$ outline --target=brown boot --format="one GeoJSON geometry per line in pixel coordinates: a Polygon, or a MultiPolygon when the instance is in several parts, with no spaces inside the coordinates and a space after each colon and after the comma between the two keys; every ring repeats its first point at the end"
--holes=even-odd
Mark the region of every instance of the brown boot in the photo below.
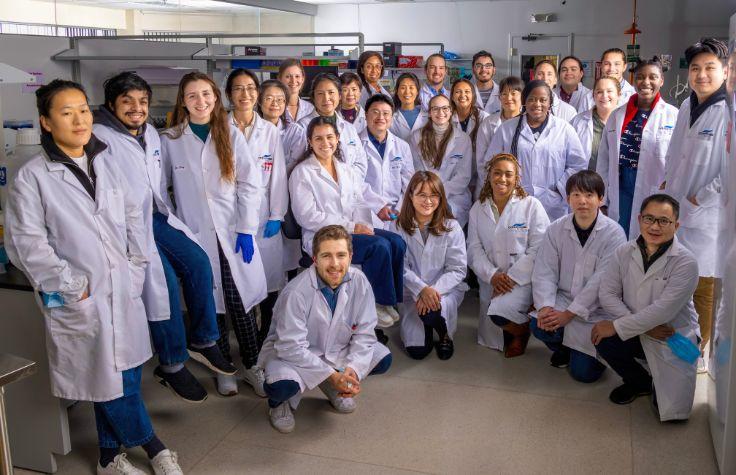
{"type": "Polygon", "coordinates": [[[502,327],[505,331],[512,335],[512,339],[505,348],[504,354],[506,358],[511,358],[523,355],[525,352],[530,336],[529,324],[527,323],[521,325],[514,323],[510,323],[502,327]]]}

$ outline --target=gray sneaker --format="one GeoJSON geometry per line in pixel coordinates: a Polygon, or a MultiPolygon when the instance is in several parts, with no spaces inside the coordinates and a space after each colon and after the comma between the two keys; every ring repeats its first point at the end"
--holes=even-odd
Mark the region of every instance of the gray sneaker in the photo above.
{"type": "Polygon", "coordinates": [[[287,401],[274,408],[269,408],[269,416],[270,422],[273,428],[282,433],[289,433],[293,431],[295,427],[295,420],[288,401],[287,401]]]}
{"type": "Polygon", "coordinates": [[[265,377],[264,370],[256,366],[254,366],[249,369],[244,369],[244,381],[248,384],[253,387],[255,394],[263,398],[267,396],[264,389],[265,377]]]}
{"type": "Polygon", "coordinates": [[[355,398],[348,398],[340,397],[337,391],[328,380],[327,380],[319,385],[320,390],[327,396],[332,406],[340,413],[352,413],[356,408],[356,403],[355,398]]]}

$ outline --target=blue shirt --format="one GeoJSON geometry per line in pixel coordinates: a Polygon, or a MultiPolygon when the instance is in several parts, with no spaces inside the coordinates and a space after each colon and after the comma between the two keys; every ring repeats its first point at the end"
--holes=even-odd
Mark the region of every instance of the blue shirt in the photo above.
{"type": "Polygon", "coordinates": [[[339,292],[343,284],[349,280],[347,274],[337,288],[333,289],[326,283],[322,280],[318,273],[317,275],[317,280],[319,289],[323,295],[333,315],[335,311],[338,299],[339,292]]]}
{"type": "Polygon", "coordinates": [[[379,142],[377,138],[368,130],[367,133],[369,139],[376,149],[381,157],[382,159],[384,156],[388,135],[388,133],[382,142],[379,142]]]}
{"type": "Polygon", "coordinates": [[[620,142],[619,157],[619,167],[634,169],[638,168],[638,164],[644,123],[648,117],[651,111],[646,111],[638,110],[636,114],[627,125],[622,134],[620,142]]]}
{"type": "Polygon", "coordinates": [[[415,122],[421,110],[421,106],[416,106],[415,108],[410,110],[400,109],[400,112],[407,122],[409,126],[409,128],[413,128],[415,122]]]}

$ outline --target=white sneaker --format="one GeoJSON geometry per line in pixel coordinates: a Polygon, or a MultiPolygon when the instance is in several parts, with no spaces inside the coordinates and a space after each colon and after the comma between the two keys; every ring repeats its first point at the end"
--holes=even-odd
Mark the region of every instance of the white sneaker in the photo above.
{"type": "Polygon", "coordinates": [[[337,391],[328,380],[319,385],[320,390],[328,397],[332,406],[340,413],[352,413],[356,408],[356,403],[355,398],[348,398],[340,397],[337,391]]]}
{"type": "Polygon", "coordinates": [[[119,453],[106,467],[102,467],[98,460],[97,469],[97,475],[145,475],[145,472],[132,465],[127,459],[127,453],[119,453]]]}
{"type": "Polygon", "coordinates": [[[391,317],[394,323],[396,323],[400,320],[400,316],[398,312],[394,306],[384,306],[384,307],[386,311],[391,317]]]}
{"type": "Polygon", "coordinates": [[[388,312],[386,309],[386,306],[380,305],[376,305],[377,321],[377,328],[388,328],[394,325],[394,320],[392,316],[388,312]]]}
{"type": "Polygon", "coordinates": [[[225,397],[230,397],[238,394],[237,380],[234,375],[225,375],[218,373],[216,373],[217,390],[219,394],[225,397]]]}
{"type": "Polygon", "coordinates": [[[273,428],[282,433],[289,433],[293,431],[295,427],[295,420],[288,401],[287,401],[274,408],[269,408],[269,416],[270,422],[273,428]]]}
{"type": "Polygon", "coordinates": [[[244,381],[248,384],[253,387],[254,393],[260,397],[267,397],[264,388],[265,379],[264,370],[256,366],[254,366],[249,369],[244,369],[244,381]]]}
{"type": "Polygon", "coordinates": [[[183,472],[178,463],[178,454],[167,449],[166,449],[157,454],[151,461],[151,465],[155,475],[183,475],[183,472]]]}
{"type": "Polygon", "coordinates": [[[701,357],[698,358],[697,363],[697,373],[699,374],[703,374],[708,372],[708,367],[707,362],[705,358],[701,356],[701,357]]]}

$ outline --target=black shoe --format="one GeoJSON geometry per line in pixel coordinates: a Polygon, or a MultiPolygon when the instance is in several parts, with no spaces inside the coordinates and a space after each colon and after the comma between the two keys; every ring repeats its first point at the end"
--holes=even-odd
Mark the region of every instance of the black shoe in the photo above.
{"type": "Polygon", "coordinates": [[[436,349],[437,355],[440,360],[448,360],[453,356],[454,352],[454,345],[453,341],[448,336],[444,336],[436,345],[436,349]]]}
{"type": "Polygon", "coordinates": [[[377,339],[381,344],[386,345],[388,344],[389,340],[388,336],[384,333],[382,329],[375,328],[375,332],[377,339]]]}
{"type": "Polygon", "coordinates": [[[202,364],[214,372],[230,376],[235,375],[237,368],[230,362],[225,359],[217,345],[216,344],[205,348],[199,348],[189,347],[188,350],[189,356],[194,360],[202,364]]]}
{"type": "Polygon", "coordinates": [[[569,366],[570,358],[570,351],[566,349],[561,349],[554,352],[553,353],[550,359],[550,365],[556,368],[565,368],[569,366]]]}
{"type": "Polygon", "coordinates": [[[624,383],[624,384],[616,388],[610,393],[609,398],[613,403],[622,405],[629,404],[639,397],[652,394],[651,387],[644,389],[640,388],[624,383]]]}
{"type": "Polygon", "coordinates": [[[175,373],[165,373],[160,367],[156,367],[154,371],[154,375],[159,383],[165,387],[169,388],[175,395],[188,402],[195,403],[200,403],[207,399],[207,392],[199,382],[189,371],[186,367],[175,373]]]}

